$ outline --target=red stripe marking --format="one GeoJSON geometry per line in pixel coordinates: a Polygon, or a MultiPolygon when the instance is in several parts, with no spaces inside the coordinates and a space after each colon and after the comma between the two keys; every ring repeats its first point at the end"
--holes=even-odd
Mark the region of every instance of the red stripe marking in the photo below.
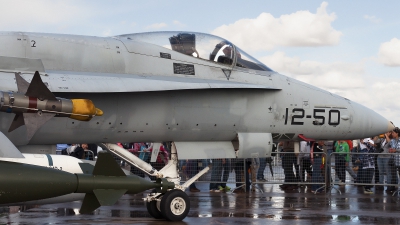
{"type": "MultiPolygon", "coordinates": [[[[38,109],[37,108],[37,98],[31,97],[29,97],[29,101],[28,108],[38,109]]],[[[36,112],[36,110],[28,110],[28,112],[36,112]]]]}

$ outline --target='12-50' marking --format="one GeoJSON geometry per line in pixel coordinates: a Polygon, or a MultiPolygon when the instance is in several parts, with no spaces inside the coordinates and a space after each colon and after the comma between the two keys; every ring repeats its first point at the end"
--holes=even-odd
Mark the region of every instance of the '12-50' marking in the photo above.
{"type": "MultiPolygon", "coordinates": [[[[301,114],[296,114],[292,116],[290,123],[292,125],[304,125],[303,119],[305,116],[305,110],[301,108],[294,108],[291,113],[299,113],[301,114]]],[[[324,125],[326,120],[325,115],[325,109],[314,109],[313,114],[313,118],[315,119],[313,122],[314,125],[324,125]]],[[[332,126],[336,126],[340,124],[340,111],[335,109],[334,109],[328,111],[328,124],[332,126]]],[[[286,108],[285,119],[285,125],[289,124],[288,123],[288,118],[289,110],[290,109],[286,108]]],[[[311,116],[307,114],[306,118],[311,118],[311,116]]]]}

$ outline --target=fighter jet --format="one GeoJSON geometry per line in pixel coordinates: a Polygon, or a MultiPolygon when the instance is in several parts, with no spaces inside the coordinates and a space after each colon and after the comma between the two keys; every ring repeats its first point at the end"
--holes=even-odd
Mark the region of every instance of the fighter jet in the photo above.
{"type": "MultiPolygon", "coordinates": [[[[0,32],[0,129],[12,143],[21,148],[27,145],[47,145],[59,143],[105,143],[109,151],[144,169],[150,174],[159,177],[166,177],[175,183],[175,188],[183,190],[176,168],[156,171],[128,155],[120,148],[111,144],[117,142],[172,142],[174,151],[182,159],[270,157],[273,142],[281,141],[356,139],[380,134],[393,129],[393,124],[372,110],[348,99],[280,74],[274,71],[229,41],[219,37],[203,33],[174,31],[142,33],[105,37],[15,32],[0,32]],[[79,98],[84,104],[76,103],[79,98]]],[[[147,198],[148,202],[160,201],[160,195],[147,198]]]]}

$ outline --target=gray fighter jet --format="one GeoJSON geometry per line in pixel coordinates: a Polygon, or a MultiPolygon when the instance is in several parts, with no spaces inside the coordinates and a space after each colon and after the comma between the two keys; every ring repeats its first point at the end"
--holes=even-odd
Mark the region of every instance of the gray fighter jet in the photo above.
{"type": "MultiPolygon", "coordinates": [[[[368,137],[386,132],[395,128],[389,121],[370,109],[350,100],[275,72],[227,40],[212,35],[193,32],[158,32],[131,34],[109,37],[100,37],[36,33],[0,32],[0,129],[17,147],[63,143],[105,143],[109,150],[158,177],[164,176],[175,182],[177,188],[184,190],[185,186],[180,186],[177,172],[165,171],[155,172],[117,147],[106,143],[125,142],[156,142],[171,141],[180,159],[228,158],[249,158],[270,156],[273,141],[287,140],[291,141],[353,139],[368,137]]],[[[147,198],[151,204],[162,195],[147,198]]]]}

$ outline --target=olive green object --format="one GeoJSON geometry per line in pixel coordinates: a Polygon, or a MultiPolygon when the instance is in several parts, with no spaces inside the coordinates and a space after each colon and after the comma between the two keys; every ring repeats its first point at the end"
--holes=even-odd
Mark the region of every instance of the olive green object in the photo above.
{"type": "Polygon", "coordinates": [[[4,204],[18,202],[42,199],[59,196],[71,193],[74,193],[78,186],[78,181],[76,175],[66,172],[54,169],[43,167],[25,164],[0,161],[0,179],[1,183],[0,188],[0,204],[4,204]]]}
{"type": "Polygon", "coordinates": [[[0,186],[0,204],[5,204],[50,198],[73,193],[86,193],[80,212],[83,213],[89,213],[103,205],[113,205],[124,193],[135,194],[150,189],[156,188],[156,189],[164,192],[175,187],[173,182],[169,182],[165,179],[159,179],[154,183],[143,178],[133,175],[126,175],[118,165],[110,153],[99,153],[97,162],[93,170],[93,174],[74,174],[50,168],[18,163],[8,162],[0,162],[0,179],[2,183],[0,186]]]}

